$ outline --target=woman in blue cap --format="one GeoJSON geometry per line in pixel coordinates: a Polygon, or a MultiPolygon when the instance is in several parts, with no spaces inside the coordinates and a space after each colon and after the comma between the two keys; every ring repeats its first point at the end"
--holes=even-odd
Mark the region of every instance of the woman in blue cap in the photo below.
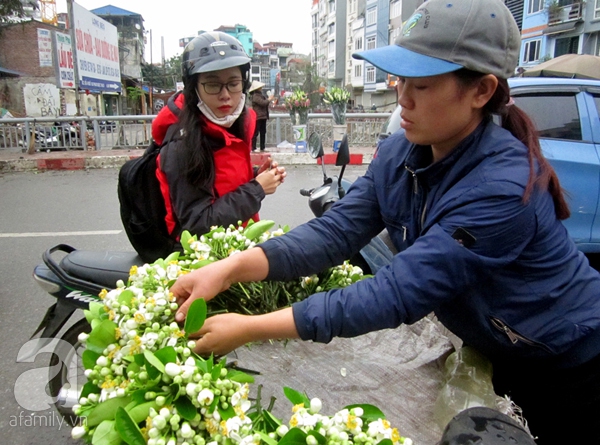
{"type": "Polygon", "coordinates": [[[398,251],[390,265],[379,270],[376,275],[348,287],[314,295],[290,308],[259,316],[225,314],[209,318],[198,334],[197,353],[224,353],[248,342],[273,338],[298,338],[328,343],[333,337],[353,337],[372,331],[413,323],[432,312],[449,329],[493,362],[496,393],[510,395],[521,408],[539,444],[600,443],[600,429],[593,427],[600,414],[600,277],[570,239],[561,221],[570,214],[555,172],[541,153],[536,131],[529,118],[511,100],[506,79],[512,76],[519,60],[520,34],[514,19],[501,0],[431,0],[421,5],[406,23],[396,44],[353,55],[399,77],[398,91],[403,130],[386,139],[367,171],[325,215],[298,227],[286,235],[180,278],[171,289],[182,304],[178,318],[181,322],[193,298],[210,299],[234,282],[289,279],[312,274],[349,258],[385,227],[398,251]],[[493,122],[492,115],[501,115],[502,127],[493,122]]]}

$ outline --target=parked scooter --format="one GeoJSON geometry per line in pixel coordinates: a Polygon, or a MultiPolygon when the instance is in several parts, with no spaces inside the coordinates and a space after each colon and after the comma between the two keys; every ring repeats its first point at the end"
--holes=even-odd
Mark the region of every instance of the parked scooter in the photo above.
{"type": "MultiPolygon", "coordinates": [[[[33,138],[33,143],[36,150],[46,150],[48,153],[52,150],[61,149],[59,139],[55,132],[50,128],[42,126],[36,126],[28,137],[33,138]]],[[[27,135],[24,134],[25,128],[22,129],[21,136],[22,136],[18,143],[22,147],[28,148],[27,135]]]]}
{"type": "MultiPolygon", "coordinates": [[[[324,164],[324,153],[321,138],[318,133],[313,133],[309,136],[308,151],[313,158],[320,159],[323,172],[323,184],[317,188],[300,190],[300,194],[309,198],[309,206],[315,217],[320,217],[336,202],[343,197],[350,186],[351,182],[343,178],[345,168],[350,162],[350,156],[347,135],[344,135],[338,150],[335,165],[341,167],[339,176],[328,176],[324,164]]],[[[378,236],[374,238],[362,249],[359,254],[350,259],[351,263],[362,268],[365,273],[372,274],[392,261],[393,252],[385,241],[387,232],[383,232],[378,236]]]]}
{"type": "Polygon", "coordinates": [[[76,424],[77,418],[72,412],[72,408],[77,402],[86,380],[81,360],[84,347],[78,339],[82,332],[90,333],[90,326],[85,318],[76,322],[60,336],[59,341],[55,340],[75,311],[88,309],[91,301],[100,301],[99,294],[104,289],[113,289],[118,280],[127,281],[131,267],[145,263],[135,252],[94,251],[77,250],[67,244],[60,244],[43,253],[43,263],[34,268],[33,277],[43,290],[47,291],[56,301],[47,311],[42,321],[32,336],[34,338],[41,332],[33,349],[17,359],[21,362],[28,361],[51,343],[53,348],[49,366],[49,393],[58,412],[71,424],[76,424]]]}

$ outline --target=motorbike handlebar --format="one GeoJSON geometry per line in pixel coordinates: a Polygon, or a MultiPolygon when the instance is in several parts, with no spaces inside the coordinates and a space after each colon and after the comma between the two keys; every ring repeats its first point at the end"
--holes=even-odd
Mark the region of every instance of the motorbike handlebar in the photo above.
{"type": "Polygon", "coordinates": [[[310,197],[310,196],[314,190],[314,188],[312,189],[300,189],[300,194],[303,196],[310,197]]]}

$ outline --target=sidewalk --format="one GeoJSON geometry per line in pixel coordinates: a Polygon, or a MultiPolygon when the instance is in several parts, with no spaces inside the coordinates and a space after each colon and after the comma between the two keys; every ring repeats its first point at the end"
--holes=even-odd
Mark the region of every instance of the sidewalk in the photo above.
{"type": "MultiPolygon", "coordinates": [[[[46,152],[42,151],[31,154],[24,153],[7,149],[0,149],[0,172],[36,171],[53,170],[75,170],[101,168],[120,168],[127,160],[142,156],[144,149],[75,150],[46,152]]],[[[267,147],[267,153],[253,152],[251,156],[253,164],[259,165],[269,156],[282,165],[315,164],[315,160],[307,153],[295,153],[293,149],[279,149],[275,147],[267,147]]],[[[375,148],[376,147],[350,147],[351,159],[349,164],[354,165],[367,164],[371,162],[375,148]]],[[[336,153],[330,148],[325,150],[324,164],[335,164],[336,153]]]]}

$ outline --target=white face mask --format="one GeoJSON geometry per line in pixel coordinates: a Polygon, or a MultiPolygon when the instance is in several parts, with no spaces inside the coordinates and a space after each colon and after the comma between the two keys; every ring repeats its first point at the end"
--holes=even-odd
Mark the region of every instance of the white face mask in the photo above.
{"type": "Polygon", "coordinates": [[[229,129],[238,118],[241,114],[244,108],[245,104],[245,94],[242,94],[241,98],[235,110],[230,114],[221,118],[217,117],[212,111],[202,100],[197,90],[196,91],[198,98],[198,103],[197,105],[200,111],[212,122],[218,125],[229,129]]]}

